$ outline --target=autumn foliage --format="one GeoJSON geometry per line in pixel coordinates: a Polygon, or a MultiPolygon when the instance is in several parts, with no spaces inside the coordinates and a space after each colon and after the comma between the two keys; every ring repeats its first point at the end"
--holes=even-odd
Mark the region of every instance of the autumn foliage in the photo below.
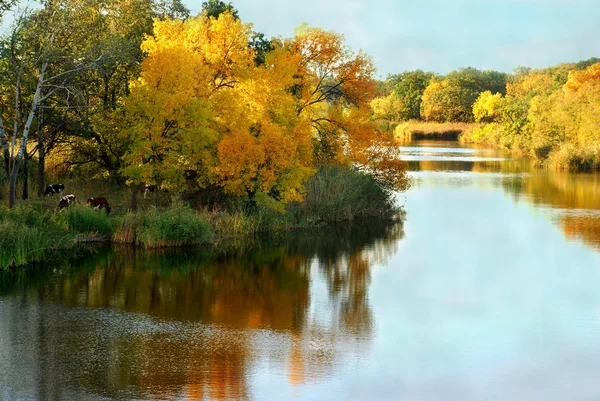
{"type": "Polygon", "coordinates": [[[294,38],[275,41],[263,64],[257,65],[255,50],[249,46],[252,27],[226,11],[216,18],[202,14],[184,21],[175,19],[155,20],[153,34],[143,42],[142,49],[147,55],[142,63],[140,77],[132,86],[130,95],[125,101],[122,135],[130,145],[124,158],[126,166],[123,171],[133,182],[157,184],[164,189],[177,190],[190,186],[197,189],[216,187],[234,195],[250,195],[258,202],[277,208],[290,201],[301,201],[305,192],[304,184],[320,163],[351,165],[370,173],[382,184],[391,189],[406,189],[405,164],[399,158],[398,146],[370,123],[370,102],[374,96],[373,65],[366,55],[353,53],[345,46],[341,35],[303,26],[294,38]]]}
{"type": "Polygon", "coordinates": [[[471,132],[463,138],[475,142],[483,142],[527,153],[536,158],[540,164],[563,169],[575,170],[600,169],[600,65],[595,58],[578,64],[565,64],[542,70],[532,70],[517,77],[507,84],[506,97],[499,94],[482,93],[472,109],[476,119],[491,123],[471,132]]]}

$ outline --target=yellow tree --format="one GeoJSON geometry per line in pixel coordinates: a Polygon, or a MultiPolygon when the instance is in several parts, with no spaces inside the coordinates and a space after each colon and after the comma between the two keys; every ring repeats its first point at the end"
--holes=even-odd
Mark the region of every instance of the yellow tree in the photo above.
{"type": "Polygon", "coordinates": [[[302,199],[304,181],[313,173],[309,126],[301,122],[296,113],[294,99],[286,90],[292,83],[294,71],[286,54],[275,52],[268,56],[264,65],[256,66],[254,51],[247,46],[252,27],[226,12],[216,18],[203,15],[183,21],[171,20],[155,21],[154,32],[142,45],[147,57],[142,64],[140,78],[132,88],[132,92],[126,103],[126,123],[123,131],[132,144],[125,158],[127,166],[124,171],[136,183],[155,183],[164,188],[177,190],[190,175],[200,188],[219,186],[229,193],[255,196],[256,200],[277,207],[288,201],[302,199]]]}
{"type": "Polygon", "coordinates": [[[587,147],[593,146],[596,147],[600,144],[600,137],[598,133],[600,132],[600,63],[596,63],[581,71],[570,71],[568,80],[563,88],[563,93],[560,97],[562,101],[558,104],[557,111],[562,118],[562,124],[566,127],[567,135],[567,139],[587,147]]]}
{"type": "Polygon", "coordinates": [[[491,122],[499,118],[502,106],[503,97],[501,93],[492,94],[491,91],[484,91],[479,96],[473,105],[473,114],[476,122],[491,122]]]}
{"type": "Polygon", "coordinates": [[[576,70],[570,71],[568,76],[568,80],[564,87],[565,92],[576,92],[580,88],[587,82],[594,81],[600,81],[600,63],[596,63],[588,67],[584,70],[576,70]]]}
{"type": "Polygon", "coordinates": [[[377,122],[385,124],[386,130],[390,130],[401,121],[403,115],[407,113],[408,110],[402,99],[398,97],[394,92],[385,97],[380,97],[376,98],[371,101],[371,106],[373,113],[372,117],[377,122]]]}

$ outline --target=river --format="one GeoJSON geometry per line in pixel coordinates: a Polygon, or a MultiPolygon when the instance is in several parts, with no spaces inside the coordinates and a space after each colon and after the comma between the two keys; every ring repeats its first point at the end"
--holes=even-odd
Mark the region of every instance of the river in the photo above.
{"type": "Polygon", "coordinates": [[[484,148],[461,147],[457,143],[420,141],[404,146],[404,156],[409,162],[414,186],[397,200],[406,206],[407,218],[403,225],[374,223],[293,233],[287,238],[274,238],[238,248],[188,252],[164,251],[148,252],[126,248],[108,248],[0,278],[0,400],[199,400],[204,399],[297,400],[524,401],[599,400],[600,392],[600,175],[553,172],[533,169],[529,161],[484,148]]]}

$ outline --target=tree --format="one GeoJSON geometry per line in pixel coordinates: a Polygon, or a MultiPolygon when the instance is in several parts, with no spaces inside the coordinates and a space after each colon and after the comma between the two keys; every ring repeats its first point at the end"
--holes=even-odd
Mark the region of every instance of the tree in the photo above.
{"type": "MultiPolygon", "coordinates": [[[[124,141],[117,128],[122,120],[122,100],[130,93],[130,82],[138,76],[140,64],[144,57],[140,46],[145,35],[152,32],[153,19],[175,18],[186,19],[190,12],[177,0],[130,0],[126,1],[112,0],[107,1],[83,0],[81,13],[78,17],[78,22],[86,27],[90,39],[84,44],[88,51],[101,51],[104,56],[94,68],[86,71],[80,97],[81,107],[74,108],[68,117],[73,129],[64,133],[62,140],[68,153],[66,163],[70,168],[84,172],[88,176],[109,176],[113,182],[122,183],[120,172],[122,162],[128,143],[124,141]]],[[[68,0],[69,7],[74,8],[80,0],[68,0]]]]}
{"type": "Polygon", "coordinates": [[[250,38],[249,43],[249,47],[255,51],[255,56],[254,60],[257,65],[261,65],[265,64],[267,54],[275,49],[274,48],[270,40],[266,39],[263,33],[253,31],[250,38]]]}
{"type": "Polygon", "coordinates": [[[217,187],[230,194],[248,196],[258,203],[280,210],[286,202],[303,200],[305,182],[315,171],[315,161],[348,163],[368,171],[383,184],[400,189],[406,188],[405,165],[398,156],[399,147],[388,136],[377,131],[369,121],[371,111],[369,105],[374,84],[371,78],[372,65],[366,56],[353,54],[343,46],[341,35],[307,28],[296,38],[275,43],[273,50],[266,54],[264,64],[255,63],[256,51],[247,45],[252,36],[251,27],[226,11],[216,18],[203,14],[185,21],[169,20],[155,21],[154,34],[145,40],[141,48],[148,56],[142,63],[141,74],[125,103],[125,112],[121,133],[130,146],[124,158],[126,165],[122,172],[135,184],[152,183],[172,191],[217,187]]]}
{"type": "Polygon", "coordinates": [[[79,44],[77,36],[72,33],[69,10],[60,7],[50,1],[44,9],[19,17],[9,37],[5,38],[1,48],[7,63],[3,64],[5,76],[9,78],[5,83],[12,93],[12,108],[5,104],[3,113],[8,116],[12,115],[13,125],[12,132],[9,133],[0,114],[0,142],[3,148],[4,159],[8,160],[9,180],[9,206],[14,205],[16,198],[16,184],[20,169],[27,160],[27,145],[30,134],[35,130],[34,125],[40,108],[55,97],[62,93],[68,97],[75,92],[81,72],[88,68],[95,62],[99,60],[101,56],[89,54],[74,56],[79,44]]]}
{"type": "Polygon", "coordinates": [[[371,107],[373,111],[373,119],[376,121],[382,121],[385,125],[385,130],[389,131],[399,122],[400,122],[407,113],[407,108],[403,102],[393,93],[385,97],[374,98],[371,103],[371,107]]]}
{"type": "Polygon", "coordinates": [[[480,94],[473,106],[473,114],[476,122],[493,122],[499,118],[502,106],[502,101],[503,99],[502,94],[498,93],[494,94],[490,91],[485,91],[480,94]]]}
{"type": "Polygon", "coordinates": [[[226,3],[220,0],[208,0],[202,3],[202,12],[209,17],[218,18],[220,14],[227,12],[232,15],[235,19],[239,19],[238,11],[230,2],[226,3]]]}
{"type": "Polygon", "coordinates": [[[297,100],[297,116],[313,125],[315,157],[321,164],[346,163],[367,171],[388,188],[406,189],[409,184],[405,174],[406,164],[398,158],[399,145],[393,141],[390,134],[380,131],[370,122],[371,112],[370,103],[375,94],[376,84],[373,78],[374,66],[369,57],[362,53],[355,54],[346,46],[342,35],[303,25],[297,31],[295,38],[285,44],[298,61],[298,71],[295,75],[295,83],[291,90],[297,100]]]}
{"type": "Polygon", "coordinates": [[[568,80],[564,86],[564,90],[571,93],[576,92],[583,86],[587,83],[591,81],[600,81],[600,62],[589,66],[584,70],[573,70],[569,72],[568,76],[568,80]]]}
{"type": "Polygon", "coordinates": [[[404,106],[404,110],[399,117],[403,120],[419,119],[423,94],[426,88],[429,84],[431,80],[435,75],[433,72],[425,72],[421,70],[408,71],[398,74],[388,76],[386,81],[395,97],[399,99],[404,106]]]}
{"type": "Polygon", "coordinates": [[[422,117],[428,120],[443,121],[462,121],[466,122],[473,121],[473,105],[481,92],[489,91],[495,93],[506,94],[506,74],[495,71],[482,71],[469,67],[450,72],[444,79],[433,79],[423,94],[422,117]]]}
{"type": "Polygon", "coordinates": [[[460,86],[451,84],[448,79],[440,80],[434,79],[426,89],[423,95],[423,101],[421,107],[421,114],[424,119],[441,122],[450,121],[472,121],[472,105],[474,101],[472,92],[465,88],[460,86]]]}
{"type": "MultiPolygon", "coordinates": [[[[261,65],[265,63],[265,58],[267,53],[273,50],[270,40],[266,39],[264,33],[253,31],[252,32],[249,38],[249,47],[255,51],[255,62],[257,65],[261,65]]],[[[227,12],[231,14],[235,19],[239,19],[238,10],[230,3],[232,2],[226,3],[220,0],[209,0],[202,3],[202,13],[209,17],[218,18],[220,14],[227,12]]]]}
{"type": "Polygon", "coordinates": [[[346,46],[342,35],[303,25],[298,29],[294,39],[286,43],[287,48],[296,57],[298,64],[294,86],[290,89],[297,99],[296,106],[298,116],[312,125],[315,156],[318,162],[327,164],[338,163],[349,164],[368,172],[387,188],[405,189],[409,185],[405,175],[406,165],[398,156],[400,146],[394,142],[390,134],[380,131],[370,122],[371,112],[370,102],[374,99],[376,84],[373,78],[374,67],[369,57],[362,53],[355,54],[346,46]]]}
{"type": "Polygon", "coordinates": [[[279,209],[284,202],[302,199],[303,183],[313,173],[310,133],[310,126],[301,123],[297,117],[292,96],[286,89],[292,85],[294,69],[289,68],[288,55],[282,51],[267,55],[264,66],[254,64],[255,52],[247,46],[252,29],[227,11],[214,18],[203,14],[185,21],[171,20],[155,21],[154,35],[144,41],[142,48],[148,55],[142,64],[141,74],[125,104],[125,119],[122,132],[131,145],[124,158],[127,165],[122,171],[135,183],[153,183],[173,191],[182,191],[186,182],[196,188],[218,187],[231,194],[251,196],[257,201],[279,209]]]}
{"type": "Polygon", "coordinates": [[[0,0],[0,21],[2,21],[2,19],[5,13],[11,9],[17,1],[18,0],[0,0]]]}

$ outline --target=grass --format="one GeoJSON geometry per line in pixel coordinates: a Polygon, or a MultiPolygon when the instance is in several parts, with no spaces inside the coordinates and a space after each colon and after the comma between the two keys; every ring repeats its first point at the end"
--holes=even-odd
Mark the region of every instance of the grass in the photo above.
{"type": "Polygon", "coordinates": [[[399,210],[396,205],[394,193],[385,190],[366,174],[343,167],[323,167],[306,183],[307,193],[304,202],[288,205],[288,211],[292,216],[297,225],[304,227],[338,223],[346,221],[374,218],[394,219],[399,210]]]}
{"type": "Polygon", "coordinates": [[[431,122],[415,120],[411,120],[400,124],[394,129],[394,134],[397,139],[406,139],[411,140],[426,139],[457,140],[461,133],[471,130],[481,124],[475,123],[453,122],[445,122],[441,123],[437,122],[431,122]]]}
{"type": "MultiPolygon", "coordinates": [[[[0,270],[29,263],[42,261],[61,251],[71,249],[84,242],[109,242],[133,244],[145,248],[189,247],[212,243],[219,244],[229,240],[248,241],[262,233],[284,233],[296,228],[306,228],[374,218],[389,220],[404,219],[403,209],[397,205],[394,193],[385,190],[368,175],[346,167],[327,167],[323,166],[306,184],[307,193],[304,202],[286,204],[285,214],[248,201],[200,207],[195,209],[176,201],[172,205],[157,207],[144,204],[137,212],[127,211],[127,205],[113,202],[113,213],[109,216],[103,211],[94,210],[83,204],[75,204],[57,213],[52,206],[57,200],[37,199],[26,205],[21,203],[11,209],[5,208],[0,211],[0,270]]],[[[129,201],[126,191],[122,189],[120,195],[113,190],[114,199],[120,199],[124,203],[129,201]]]]}
{"type": "Polygon", "coordinates": [[[68,231],[65,226],[55,219],[52,214],[35,207],[28,206],[26,207],[4,208],[0,209],[0,269],[21,265],[32,262],[40,262],[53,254],[59,249],[65,249],[74,246],[75,234],[68,231]]]}
{"type": "Polygon", "coordinates": [[[78,239],[80,242],[95,241],[105,241],[111,238],[113,233],[113,228],[112,223],[108,216],[102,211],[98,211],[82,205],[74,205],[56,214],[56,220],[64,224],[66,228],[69,232],[73,232],[79,235],[78,239]]]}
{"type": "Polygon", "coordinates": [[[600,143],[593,146],[585,147],[566,143],[568,144],[563,144],[554,149],[549,150],[546,157],[543,160],[543,164],[547,167],[557,169],[572,171],[588,171],[600,169],[600,143]]]}
{"type": "Polygon", "coordinates": [[[207,243],[212,240],[213,234],[213,230],[208,221],[199,213],[185,206],[180,205],[160,211],[155,208],[146,211],[139,220],[140,225],[136,227],[136,239],[135,243],[146,248],[176,247],[198,245],[207,243]]]}

